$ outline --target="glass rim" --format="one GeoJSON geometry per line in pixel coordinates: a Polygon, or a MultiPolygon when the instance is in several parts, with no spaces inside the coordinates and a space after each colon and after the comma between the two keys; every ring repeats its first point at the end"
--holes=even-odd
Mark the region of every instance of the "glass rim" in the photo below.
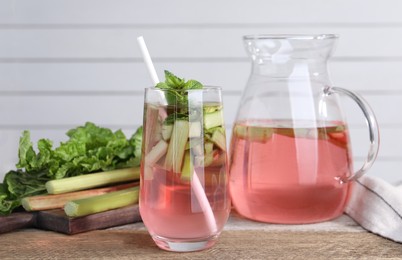
{"type": "Polygon", "coordinates": [[[252,35],[244,35],[243,38],[245,40],[319,40],[334,39],[338,39],[340,35],[334,34],[254,34],[252,35]]]}
{"type": "MultiPolygon", "coordinates": [[[[188,89],[180,90],[178,91],[185,92],[202,91],[218,91],[222,91],[222,87],[215,86],[203,85],[205,86],[201,89],[188,89]]],[[[164,91],[169,91],[169,89],[163,89],[155,87],[147,87],[144,89],[148,90],[157,91],[161,91],[166,92],[164,91]]]]}

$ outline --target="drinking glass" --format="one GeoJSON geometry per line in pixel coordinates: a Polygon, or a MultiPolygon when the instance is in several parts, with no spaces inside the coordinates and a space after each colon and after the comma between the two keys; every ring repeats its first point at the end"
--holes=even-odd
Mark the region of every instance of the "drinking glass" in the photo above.
{"type": "Polygon", "coordinates": [[[145,92],[141,170],[140,199],[139,203],[141,216],[145,225],[156,244],[164,250],[184,252],[202,250],[214,245],[228,218],[231,206],[228,188],[228,171],[224,122],[221,89],[216,87],[205,87],[201,89],[179,91],[154,88],[147,88],[145,92]]]}

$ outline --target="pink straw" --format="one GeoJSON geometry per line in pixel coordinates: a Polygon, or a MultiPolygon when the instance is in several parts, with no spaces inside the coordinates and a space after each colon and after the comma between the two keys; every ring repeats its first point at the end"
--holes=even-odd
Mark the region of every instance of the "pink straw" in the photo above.
{"type": "MultiPolygon", "coordinates": [[[[194,171],[191,183],[191,186],[204,214],[209,230],[213,233],[217,232],[217,228],[215,218],[210,204],[206,195],[203,187],[195,171],[194,171]]],[[[139,45],[145,62],[154,85],[158,85],[159,81],[155,68],[153,64],[147,47],[144,40],[143,36],[137,37],[137,40],[139,45]]]]}

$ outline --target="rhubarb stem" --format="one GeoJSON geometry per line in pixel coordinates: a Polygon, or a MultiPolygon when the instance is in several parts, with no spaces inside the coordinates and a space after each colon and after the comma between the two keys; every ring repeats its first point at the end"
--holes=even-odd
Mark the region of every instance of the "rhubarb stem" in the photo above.
{"type": "Polygon", "coordinates": [[[68,202],[65,206],[64,210],[67,216],[72,217],[78,217],[106,211],[127,206],[133,204],[138,203],[139,193],[139,186],[130,188],[101,195],[68,202]]]}
{"type": "Polygon", "coordinates": [[[139,180],[140,174],[140,167],[134,168],[128,168],[104,172],[87,174],[78,176],[55,180],[48,181],[45,186],[49,194],[57,194],[70,192],[88,189],[110,185],[111,184],[125,182],[139,180]]]}
{"type": "Polygon", "coordinates": [[[74,200],[81,199],[89,197],[96,196],[112,192],[136,186],[138,186],[139,182],[134,182],[136,183],[131,183],[108,187],[75,192],[66,193],[62,194],[41,195],[22,198],[21,202],[23,207],[27,211],[32,211],[47,210],[52,209],[63,208],[67,202],[74,200]]]}

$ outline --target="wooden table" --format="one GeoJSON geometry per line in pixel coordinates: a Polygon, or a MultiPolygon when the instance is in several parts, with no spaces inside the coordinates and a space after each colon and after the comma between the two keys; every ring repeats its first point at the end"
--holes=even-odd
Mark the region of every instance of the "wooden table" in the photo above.
{"type": "Polygon", "coordinates": [[[216,245],[210,249],[204,251],[189,253],[176,253],[163,251],[157,248],[141,222],[109,229],[89,232],[70,236],[48,231],[28,229],[6,234],[0,235],[0,259],[122,259],[271,259],[285,258],[300,259],[332,259],[363,258],[367,259],[392,258],[402,258],[402,245],[368,232],[363,229],[347,216],[344,215],[332,221],[317,224],[301,225],[278,225],[261,223],[245,220],[233,212],[216,245]]]}

